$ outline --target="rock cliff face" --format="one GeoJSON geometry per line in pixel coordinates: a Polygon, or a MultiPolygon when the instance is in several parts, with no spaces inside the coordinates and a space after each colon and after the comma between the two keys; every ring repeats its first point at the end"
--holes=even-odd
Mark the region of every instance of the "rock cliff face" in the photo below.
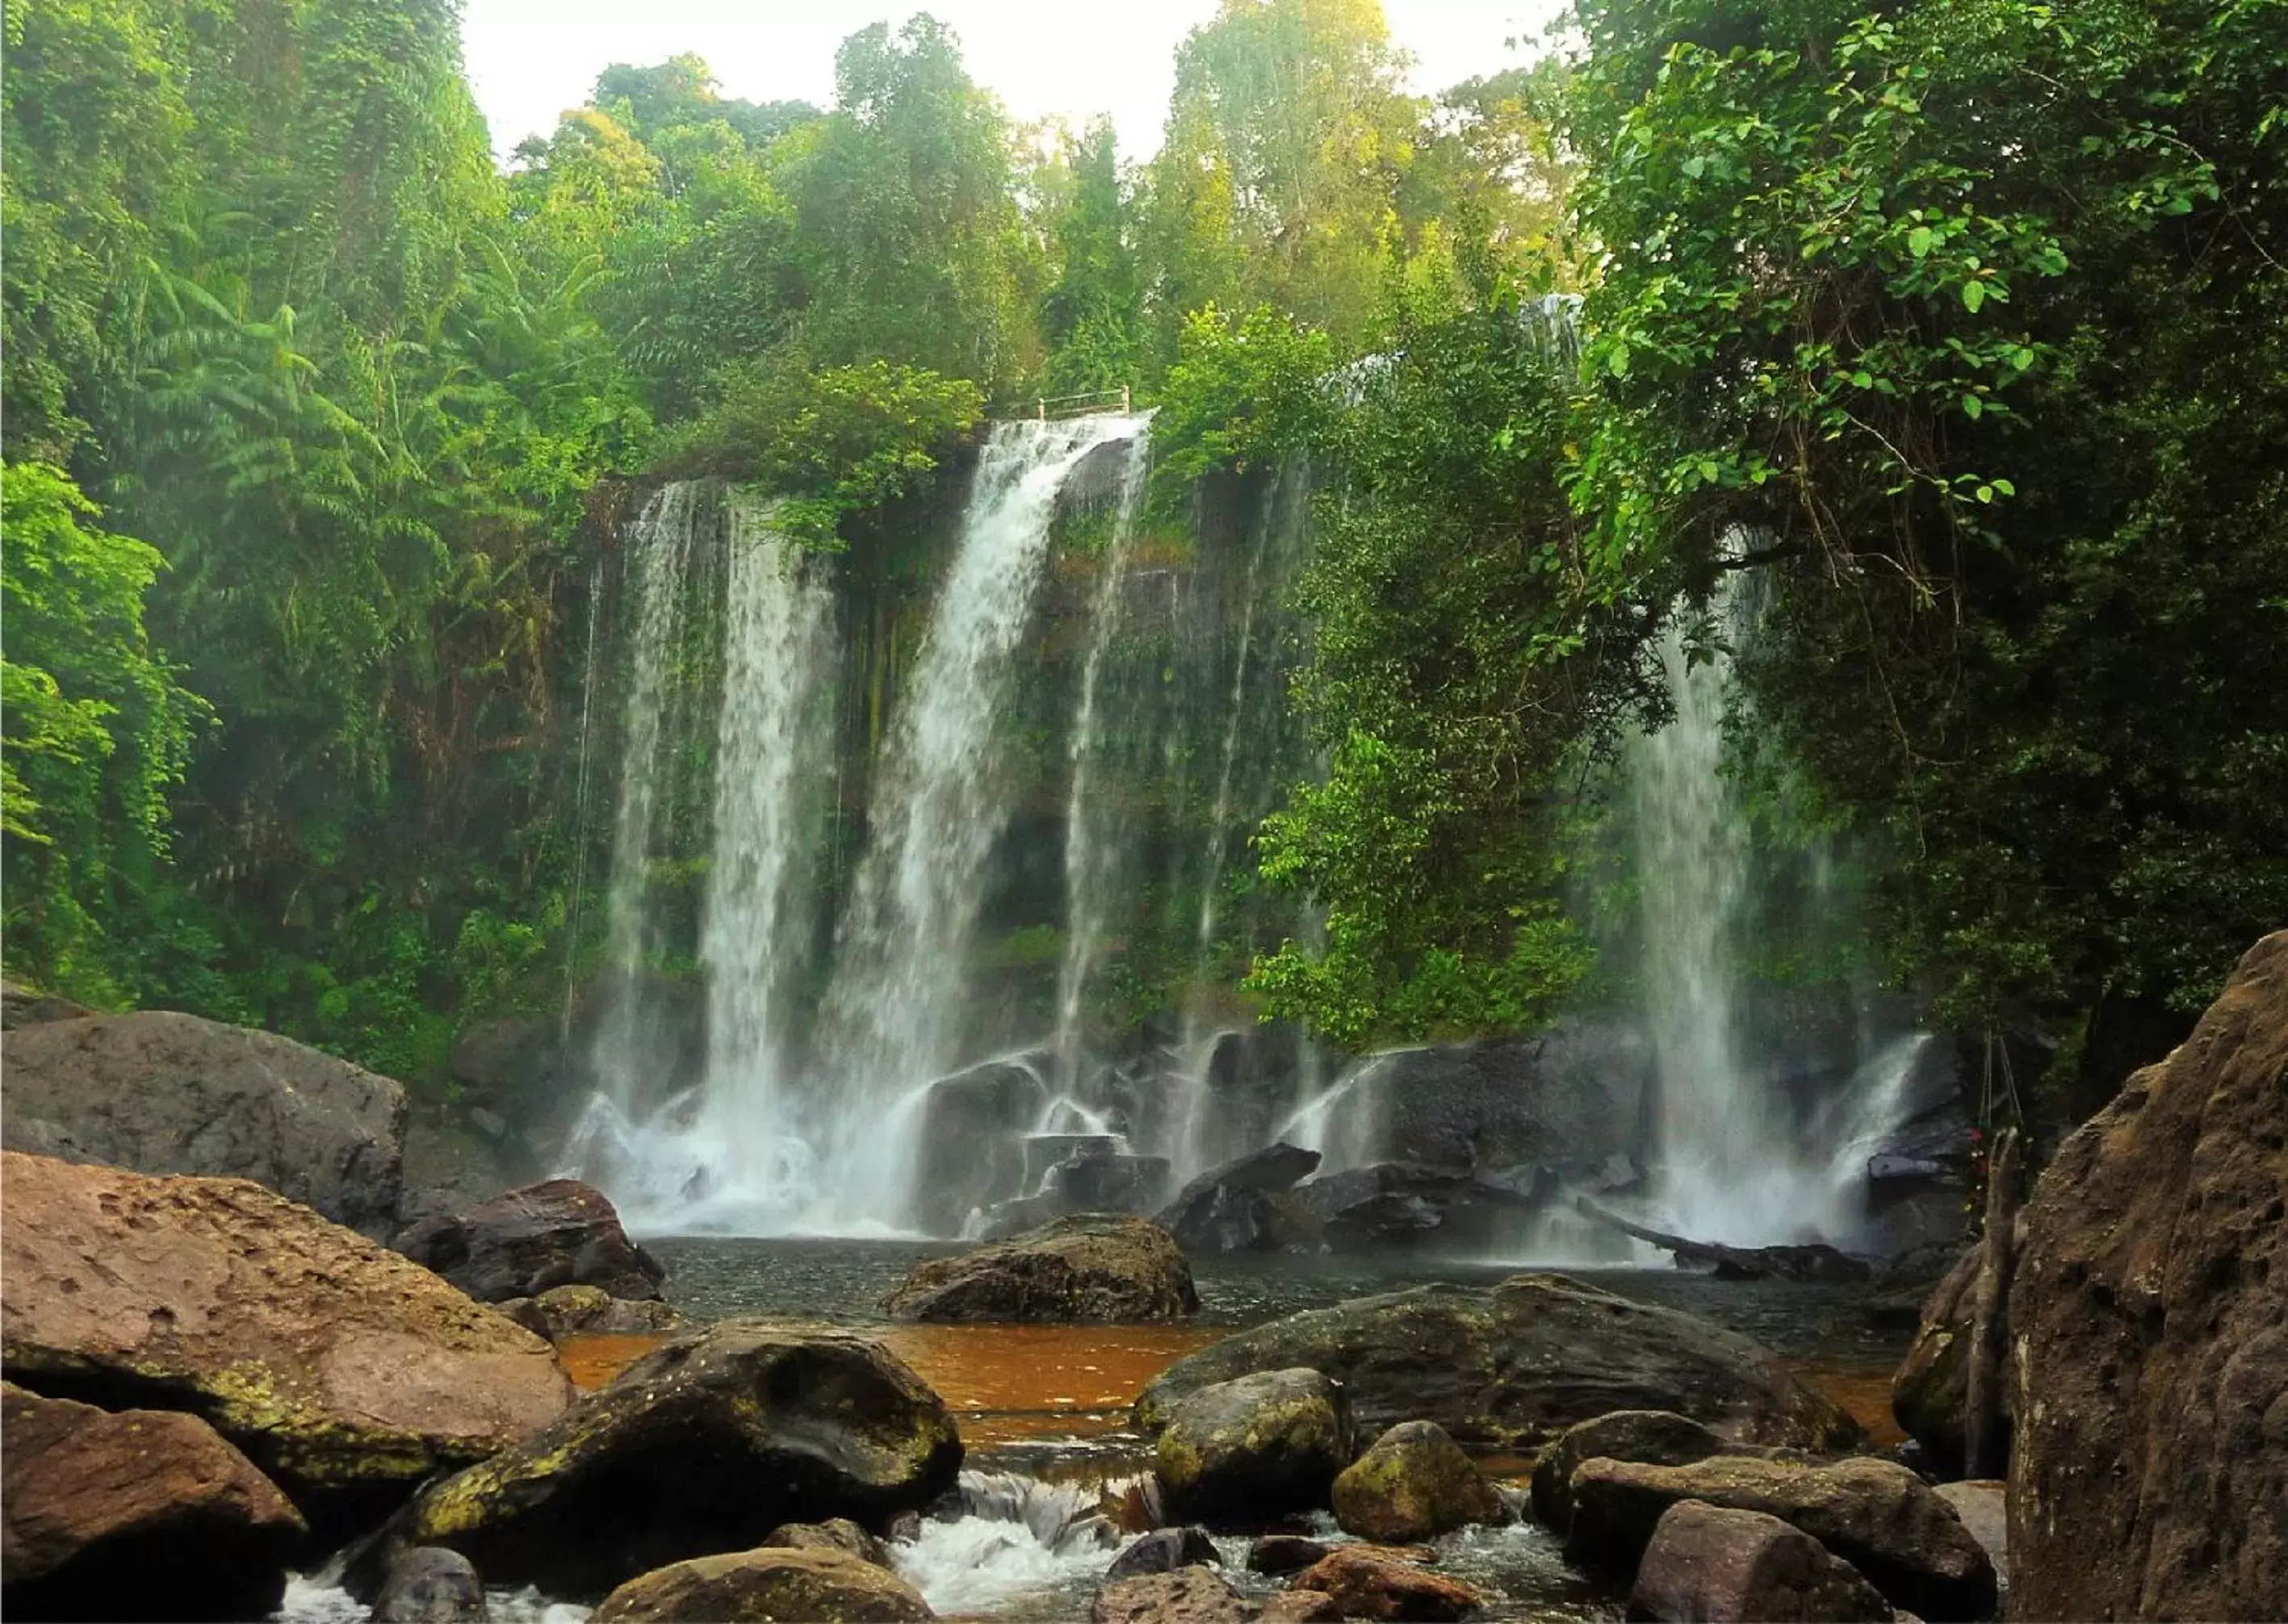
{"type": "Polygon", "coordinates": [[[2162,1063],[2136,1073],[2117,1098],[2068,1140],[2027,1205],[2009,1308],[2015,1439],[2008,1493],[2013,1616],[2020,1619],[2288,1617],[2288,1260],[2281,1245],[2288,1199],[2288,931],[2252,947],[2188,1041],[2162,1063]]]}
{"type": "Polygon", "coordinates": [[[0,1045],[7,1087],[6,1147],[156,1175],[186,1174],[250,1178],[341,1224],[379,1240],[396,1225],[408,1102],[399,1083],[282,1036],[163,1010],[45,1021],[9,1031],[0,1045]]]}

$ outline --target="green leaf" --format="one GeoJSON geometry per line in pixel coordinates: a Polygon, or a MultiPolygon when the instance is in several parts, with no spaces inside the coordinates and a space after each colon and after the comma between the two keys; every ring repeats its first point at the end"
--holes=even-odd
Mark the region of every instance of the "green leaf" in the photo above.
{"type": "Polygon", "coordinates": [[[1911,254],[1918,259],[1927,257],[1934,244],[1935,236],[1932,229],[1927,226],[1918,226],[1909,233],[1908,245],[1911,254]]]}
{"type": "Polygon", "coordinates": [[[1987,290],[1984,283],[1976,280],[1965,283],[1962,291],[1962,300],[1966,309],[1974,313],[1979,311],[1985,300],[1987,290]]]}

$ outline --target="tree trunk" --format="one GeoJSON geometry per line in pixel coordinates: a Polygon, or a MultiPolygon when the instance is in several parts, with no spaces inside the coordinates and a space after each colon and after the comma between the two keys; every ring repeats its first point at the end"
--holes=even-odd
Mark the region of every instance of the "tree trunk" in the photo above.
{"type": "Polygon", "coordinates": [[[1971,1478],[2000,1477],[2007,1471],[2002,1361],[2007,1343],[2006,1307],[2014,1260],[2014,1226],[2018,1206],[2019,1133],[2007,1128],[1998,1137],[1990,1161],[1982,1260],[1974,1290],[1965,1406],[1965,1470],[1971,1478]]]}

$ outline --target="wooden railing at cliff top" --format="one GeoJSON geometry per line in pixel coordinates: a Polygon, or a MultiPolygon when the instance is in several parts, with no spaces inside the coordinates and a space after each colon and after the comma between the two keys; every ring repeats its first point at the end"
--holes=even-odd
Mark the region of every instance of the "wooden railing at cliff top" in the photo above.
{"type": "Polygon", "coordinates": [[[1038,421],[1082,416],[1116,408],[1124,415],[1132,411],[1131,386],[1124,384],[1115,390],[1106,390],[1054,397],[1036,397],[1029,401],[1012,401],[991,416],[1010,419],[1030,418],[1038,421]]]}

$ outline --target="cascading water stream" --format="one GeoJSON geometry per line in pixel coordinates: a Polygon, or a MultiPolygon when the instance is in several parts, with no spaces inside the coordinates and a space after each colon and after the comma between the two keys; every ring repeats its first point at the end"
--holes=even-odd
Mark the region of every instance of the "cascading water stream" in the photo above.
{"type": "Polygon", "coordinates": [[[965,970],[981,906],[984,866],[1010,815],[1003,788],[1001,728],[1013,661],[1042,575],[1057,498],[1081,462],[1101,446],[1138,438],[1145,423],[1131,415],[996,424],[984,449],[953,562],[886,747],[870,808],[870,838],[838,939],[839,958],[824,1010],[830,1049],[840,1080],[827,1131],[834,1200],[843,1214],[903,1221],[919,1118],[911,1094],[957,1060],[965,996],[965,970]]]}
{"type": "Polygon", "coordinates": [[[1076,1084],[1081,1063],[1081,1018],[1087,982],[1096,964],[1107,913],[1115,844],[1105,811],[1092,795],[1099,731],[1100,688],[1106,656],[1122,624],[1129,555],[1149,467],[1149,419],[1132,445],[1124,471],[1114,530],[1091,611],[1090,636],[1069,747],[1069,780],[1065,830],[1066,925],[1057,995],[1057,1026],[1053,1042],[1061,1085],[1068,1092],[1076,1084]]]}

